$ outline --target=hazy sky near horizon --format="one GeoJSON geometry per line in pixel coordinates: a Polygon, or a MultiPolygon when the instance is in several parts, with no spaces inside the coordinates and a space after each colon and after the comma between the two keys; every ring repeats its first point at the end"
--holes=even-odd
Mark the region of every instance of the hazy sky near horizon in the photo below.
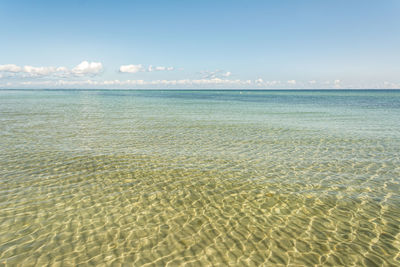
{"type": "Polygon", "coordinates": [[[310,0],[238,1],[232,0],[204,1],[99,1],[41,1],[0,0],[0,88],[261,88],[400,88],[400,0],[371,1],[367,0],[310,0]]]}

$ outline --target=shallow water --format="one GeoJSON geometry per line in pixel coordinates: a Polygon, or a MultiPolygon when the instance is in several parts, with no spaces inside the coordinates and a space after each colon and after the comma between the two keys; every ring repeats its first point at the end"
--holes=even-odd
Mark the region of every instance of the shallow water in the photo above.
{"type": "Polygon", "coordinates": [[[0,91],[0,265],[43,266],[48,264],[58,266],[132,264],[136,266],[211,266],[260,266],[286,265],[293,266],[400,266],[400,91],[97,91],[61,90],[57,91],[0,91]]]}

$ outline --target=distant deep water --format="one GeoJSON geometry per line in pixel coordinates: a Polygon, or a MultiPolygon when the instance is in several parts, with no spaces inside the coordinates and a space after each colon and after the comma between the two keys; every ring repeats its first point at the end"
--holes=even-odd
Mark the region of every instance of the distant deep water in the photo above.
{"type": "Polygon", "coordinates": [[[376,91],[182,91],[0,90],[0,266],[75,266],[128,263],[137,266],[261,266],[400,266],[400,91],[381,90],[376,91]]]}

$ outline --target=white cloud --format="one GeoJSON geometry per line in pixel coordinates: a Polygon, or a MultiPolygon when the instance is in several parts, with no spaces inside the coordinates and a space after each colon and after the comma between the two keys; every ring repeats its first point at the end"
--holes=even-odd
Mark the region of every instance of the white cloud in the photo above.
{"type": "Polygon", "coordinates": [[[57,68],[55,67],[38,67],[28,66],[24,66],[23,68],[23,72],[24,72],[31,75],[32,76],[43,76],[51,74],[57,72],[57,68]]]}
{"type": "Polygon", "coordinates": [[[119,71],[122,73],[136,73],[142,71],[144,71],[144,67],[140,64],[136,65],[130,64],[132,65],[124,65],[120,66],[119,71]]]}
{"type": "Polygon", "coordinates": [[[281,81],[269,81],[267,82],[268,86],[274,86],[282,84],[281,83],[281,81]]]}
{"type": "Polygon", "coordinates": [[[174,69],[174,67],[158,66],[157,66],[151,69],[153,70],[150,71],[173,71],[174,69]]]}
{"type": "Polygon", "coordinates": [[[205,79],[211,79],[218,78],[229,77],[233,74],[229,71],[225,72],[222,70],[218,70],[218,69],[214,71],[201,71],[200,74],[202,74],[202,78],[205,79]]]}
{"type": "Polygon", "coordinates": [[[256,85],[259,87],[266,88],[279,88],[281,85],[281,81],[275,81],[277,80],[269,81],[265,81],[261,78],[259,78],[255,80],[254,83],[256,85]]]}
{"type": "Polygon", "coordinates": [[[134,65],[135,64],[132,64],[128,65],[121,65],[119,69],[119,72],[124,73],[132,73],[145,72],[164,71],[173,71],[174,69],[174,67],[156,66],[150,65],[146,67],[144,65],[140,64],[134,65]]]}
{"type": "Polygon", "coordinates": [[[156,71],[171,71],[175,69],[172,67],[158,66],[153,69],[156,71]]]}
{"type": "Polygon", "coordinates": [[[262,85],[264,82],[265,81],[261,78],[259,78],[255,80],[255,84],[260,85],[262,85]]]}
{"type": "Polygon", "coordinates": [[[307,83],[311,84],[316,84],[316,81],[314,80],[312,80],[307,83]]]}
{"type": "Polygon", "coordinates": [[[103,68],[102,63],[98,62],[92,62],[84,61],[82,62],[72,69],[72,73],[80,75],[83,74],[96,74],[102,71],[103,68]]]}
{"type": "Polygon", "coordinates": [[[166,67],[162,66],[159,66],[155,67],[155,70],[158,71],[165,71],[166,69],[166,67]]]}
{"type": "Polygon", "coordinates": [[[215,78],[217,73],[221,71],[218,70],[216,71],[205,71],[199,72],[202,74],[202,78],[205,79],[215,78]]]}
{"type": "Polygon", "coordinates": [[[400,89],[400,82],[398,83],[390,82],[388,81],[384,81],[383,84],[383,88],[388,89],[400,89]]]}
{"type": "Polygon", "coordinates": [[[296,80],[288,80],[287,83],[293,85],[297,84],[296,83],[296,80]]]}
{"type": "Polygon", "coordinates": [[[0,65],[0,71],[9,72],[19,72],[23,69],[22,68],[14,64],[7,64],[3,65],[0,65]]]}
{"type": "Polygon", "coordinates": [[[56,70],[58,72],[68,72],[68,68],[64,67],[57,67],[56,70]]]}
{"type": "Polygon", "coordinates": [[[97,74],[101,72],[103,68],[102,63],[98,62],[93,62],[83,61],[71,70],[65,67],[56,67],[52,66],[42,67],[37,67],[26,65],[22,67],[14,64],[0,65],[0,72],[9,72],[20,75],[23,77],[29,77],[48,76],[53,75],[58,76],[62,76],[73,75],[80,76],[90,74],[97,74]]]}
{"type": "Polygon", "coordinates": [[[336,89],[340,89],[341,87],[341,81],[339,80],[334,80],[334,88],[336,89]]]}

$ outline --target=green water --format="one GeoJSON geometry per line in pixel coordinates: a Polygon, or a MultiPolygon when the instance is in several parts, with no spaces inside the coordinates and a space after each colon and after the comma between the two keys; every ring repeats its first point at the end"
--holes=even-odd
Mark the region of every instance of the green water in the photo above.
{"type": "Polygon", "coordinates": [[[60,91],[0,91],[0,266],[111,266],[213,266],[400,266],[400,91],[91,91],[60,91]]]}

